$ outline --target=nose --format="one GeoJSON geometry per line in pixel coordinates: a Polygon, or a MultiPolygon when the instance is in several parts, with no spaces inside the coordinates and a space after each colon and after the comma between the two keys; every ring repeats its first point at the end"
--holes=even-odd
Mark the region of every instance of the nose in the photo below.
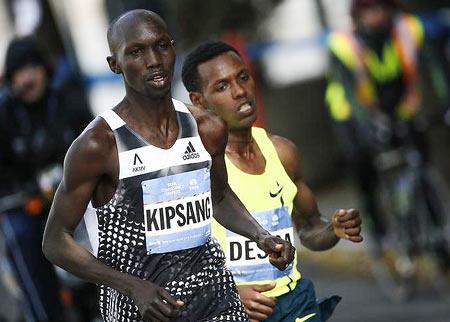
{"type": "Polygon", "coordinates": [[[233,98],[241,98],[246,96],[247,92],[247,91],[244,85],[239,83],[240,82],[235,82],[232,88],[232,94],[233,98]]]}
{"type": "Polygon", "coordinates": [[[156,50],[152,48],[148,48],[150,49],[146,50],[145,57],[145,64],[146,68],[150,68],[160,66],[162,62],[161,57],[157,50],[156,50]]]}

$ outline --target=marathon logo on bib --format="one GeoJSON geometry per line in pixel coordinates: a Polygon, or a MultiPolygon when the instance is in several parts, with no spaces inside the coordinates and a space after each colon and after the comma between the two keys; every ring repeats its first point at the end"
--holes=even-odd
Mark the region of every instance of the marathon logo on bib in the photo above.
{"type": "MultiPolygon", "coordinates": [[[[265,280],[273,280],[288,275],[292,273],[292,262],[285,271],[280,271],[269,262],[268,256],[262,250],[257,247],[256,243],[242,236],[236,234],[227,230],[226,256],[228,266],[232,272],[235,280],[237,283],[265,280]]],[[[256,213],[252,214],[257,221],[267,230],[272,234],[284,239],[293,243],[294,235],[290,217],[286,205],[284,207],[256,213]]]]}
{"type": "Polygon", "coordinates": [[[210,236],[210,228],[212,212],[209,171],[207,168],[154,179],[142,182],[144,207],[144,216],[147,252],[156,253],[163,253],[196,247],[205,244],[210,236]]]}

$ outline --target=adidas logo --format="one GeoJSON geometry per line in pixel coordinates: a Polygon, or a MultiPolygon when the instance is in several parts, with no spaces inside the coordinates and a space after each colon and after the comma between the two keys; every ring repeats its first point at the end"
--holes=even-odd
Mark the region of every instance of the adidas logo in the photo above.
{"type": "Polygon", "coordinates": [[[190,141],[189,142],[182,158],[184,159],[182,160],[186,160],[198,158],[200,157],[199,152],[198,154],[194,148],[194,147],[190,141]]]}

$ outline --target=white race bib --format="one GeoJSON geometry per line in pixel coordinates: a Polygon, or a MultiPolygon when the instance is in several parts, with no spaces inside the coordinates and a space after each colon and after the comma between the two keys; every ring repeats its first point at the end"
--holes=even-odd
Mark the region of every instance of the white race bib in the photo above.
{"type": "MultiPolygon", "coordinates": [[[[288,275],[292,273],[292,262],[285,271],[280,271],[270,263],[267,255],[262,250],[257,247],[256,242],[251,241],[245,237],[235,234],[227,229],[226,242],[227,240],[226,256],[228,266],[232,272],[236,282],[248,282],[264,280],[273,280],[288,275]]],[[[293,243],[294,235],[290,217],[288,212],[288,208],[286,206],[279,208],[252,214],[259,224],[272,234],[289,241],[293,243]]]]}
{"type": "Polygon", "coordinates": [[[149,253],[163,253],[192,248],[205,244],[210,236],[211,232],[212,201],[211,199],[209,169],[201,169],[149,180],[142,182],[144,210],[144,218],[146,238],[146,248],[149,253]]]}

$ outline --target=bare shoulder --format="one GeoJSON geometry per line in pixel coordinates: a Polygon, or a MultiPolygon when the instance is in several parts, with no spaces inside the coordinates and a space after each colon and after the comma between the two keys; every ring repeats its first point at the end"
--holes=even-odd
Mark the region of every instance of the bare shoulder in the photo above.
{"type": "Polygon", "coordinates": [[[187,105],[190,111],[196,120],[197,122],[200,138],[201,136],[202,141],[209,153],[215,153],[219,151],[224,150],[227,142],[228,134],[228,129],[226,124],[220,117],[213,113],[197,106],[187,105]]]}
{"type": "Polygon", "coordinates": [[[293,141],[281,136],[268,133],[268,136],[272,142],[283,165],[291,179],[296,180],[302,177],[301,167],[301,162],[299,150],[293,141]]]}
{"type": "Polygon", "coordinates": [[[78,174],[96,172],[107,168],[111,163],[110,159],[116,148],[114,135],[113,132],[108,125],[102,118],[97,116],[75,140],[70,147],[66,156],[65,163],[65,167],[74,171],[78,174]]]}
{"type": "Polygon", "coordinates": [[[106,153],[115,145],[115,141],[113,132],[106,122],[101,117],[97,116],[74,141],[70,149],[77,153],[81,153],[87,156],[100,156],[105,153],[106,153]]]}

